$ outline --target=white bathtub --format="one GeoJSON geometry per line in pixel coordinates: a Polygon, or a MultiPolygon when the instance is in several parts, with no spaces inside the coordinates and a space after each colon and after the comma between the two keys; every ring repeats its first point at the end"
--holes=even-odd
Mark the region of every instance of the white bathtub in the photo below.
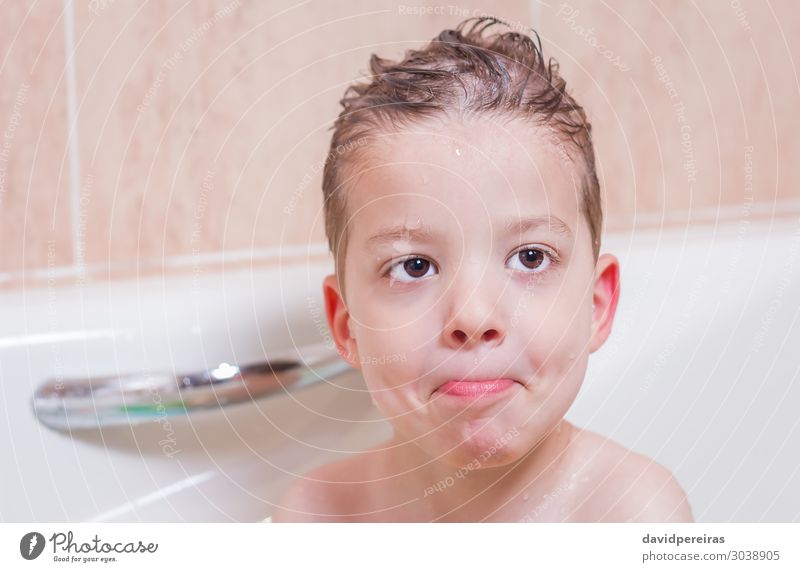
{"type": "MultiPolygon", "coordinates": [[[[240,271],[196,279],[190,276],[85,287],[82,300],[78,289],[8,293],[0,295],[0,398],[2,402],[0,510],[1,521],[258,521],[271,514],[272,506],[297,473],[386,439],[391,431],[373,407],[357,371],[284,396],[200,412],[136,426],[58,432],[40,425],[31,411],[31,397],[38,384],[57,375],[66,378],[164,369],[178,373],[212,367],[220,362],[247,363],[287,348],[325,341],[327,331],[321,297],[321,278],[332,270],[329,263],[278,270],[240,271]]],[[[612,337],[592,358],[586,382],[568,417],[575,423],[607,435],[671,468],[687,492],[697,521],[800,521],[800,387],[800,220],[786,220],[780,223],[745,223],[691,231],[650,231],[606,237],[603,250],[621,258],[622,294],[612,337]]]]}
{"type": "Polygon", "coordinates": [[[292,478],[318,464],[362,449],[390,436],[388,425],[378,417],[357,371],[282,396],[176,416],[156,415],[154,422],[128,427],[55,431],[41,425],[32,414],[31,396],[44,379],[115,375],[149,370],[183,373],[212,368],[220,363],[254,363],[306,344],[326,345],[320,332],[327,333],[321,297],[321,278],[332,270],[326,263],[310,267],[232,272],[217,276],[143,280],[84,288],[83,301],[77,289],[6,294],[2,296],[3,331],[0,337],[1,410],[6,420],[0,431],[0,452],[4,456],[0,502],[0,521],[168,521],[172,522],[257,521],[266,518],[292,478]]]}
{"type": "Polygon", "coordinates": [[[608,238],[602,250],[616,253],[621,261],[621,301],[611,338],[592,358],[585,383],[569,415],[571,419],[647,454],[671,469],[687,492],[697,522],[784,522],[800,520],[800,273],[800,218],[776,222],[741,222],[691,231],[649,231],[608,238]]]}

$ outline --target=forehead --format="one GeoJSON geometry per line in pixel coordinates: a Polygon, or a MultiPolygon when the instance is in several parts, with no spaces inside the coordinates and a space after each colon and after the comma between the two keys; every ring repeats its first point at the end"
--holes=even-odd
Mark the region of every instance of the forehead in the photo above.
{"type": "Polygon", "coordinates": [[[563,221],[573,233],[581,222],[580,203],[582,168],[566,151],[564,143],[554,132],[524,123],[520,119],[502,120],[483,117],[463,120],[445,118],[419,123],[397,132],[377,134],[370,144],[369,157],[358,166],[348,190],[348,223],[353,241],[366,242],[376,229],[387,224],[441,226],[472,233],[491,232],[491,220],[506,226],[516,220],[534,217],[551,217],[563,221]]]}

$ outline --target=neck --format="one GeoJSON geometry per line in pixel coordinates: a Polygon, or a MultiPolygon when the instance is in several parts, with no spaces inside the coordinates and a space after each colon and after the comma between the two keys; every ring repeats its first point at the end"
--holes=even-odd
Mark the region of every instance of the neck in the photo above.
{"type": "Polygon", "coordinates": [[[478,464],[459,467],[434,459],[413,442],[403,442],[402,438],[396,435],[391,439],[393,465],[392,472],[401,477],[412,492],[409,497],[418,497],[418,512],[425,515],[427,520],[480,521],[502,513],[504,505],[513,501],[518,496],[521,500],[530,498],[539,499],[551,492],[554,479],[564,467],[564,453],[575,429],[567,420],[561,420],[551,431],[517,461],[498,467],[478,468],[478,464]]]}

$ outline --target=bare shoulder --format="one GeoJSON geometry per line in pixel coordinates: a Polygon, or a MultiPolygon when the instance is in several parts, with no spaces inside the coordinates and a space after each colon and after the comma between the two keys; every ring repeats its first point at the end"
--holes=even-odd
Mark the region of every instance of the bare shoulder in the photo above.
{"type": "Polygon", "coordinates": [[[358,454],[322,466],[311,471],[296,479],[278,503],[272,514],[272,522],[341,522],[351,520],[350,515],[358,510],[363,493],[356,485],[367,478],[363,454],[358,454]]]}
{"type": "Polygon", "coordinates": [[[581,515],[581,520],[613,522],[694,522],[687,497],[671,471],[648,456],[631,451],[613,440],[587,430],[576,428],[574,441],[575,451],[574,460],[583,459],[575,469],[582,475],[581,482],[583,486],[577,495],[581,502],[576,514],[581,515]]]}

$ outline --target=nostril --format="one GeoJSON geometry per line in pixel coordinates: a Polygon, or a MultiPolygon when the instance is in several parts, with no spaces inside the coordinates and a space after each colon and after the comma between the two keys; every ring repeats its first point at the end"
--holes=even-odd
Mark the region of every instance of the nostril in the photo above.
{"type": "Polygon", "coordinates": [[[453,334],[455,336],[459,343],[463,343],[467,340],[467,336],[464,332],[460,330],[456,330],[453,334]]]}
{"type": "Polygon", "coordinates": [[[495,329],[491,329],[486,331],[483,335],[484,340],[487,341],[492,341],[498,338],[499,337],[499,333],[495,329]]]}
{"type": "MultiPolygon", "coordinates": [[[[490,329],[485,331],[481,337],[482,340],[486,342],[492,342],[497,340],[502,336],[496,329],[490,329]]],[[[469,340],[469,336],[465,332],[461,330],[454,330],[452,334],[459,344],[465,344],[469,340]]]]}

